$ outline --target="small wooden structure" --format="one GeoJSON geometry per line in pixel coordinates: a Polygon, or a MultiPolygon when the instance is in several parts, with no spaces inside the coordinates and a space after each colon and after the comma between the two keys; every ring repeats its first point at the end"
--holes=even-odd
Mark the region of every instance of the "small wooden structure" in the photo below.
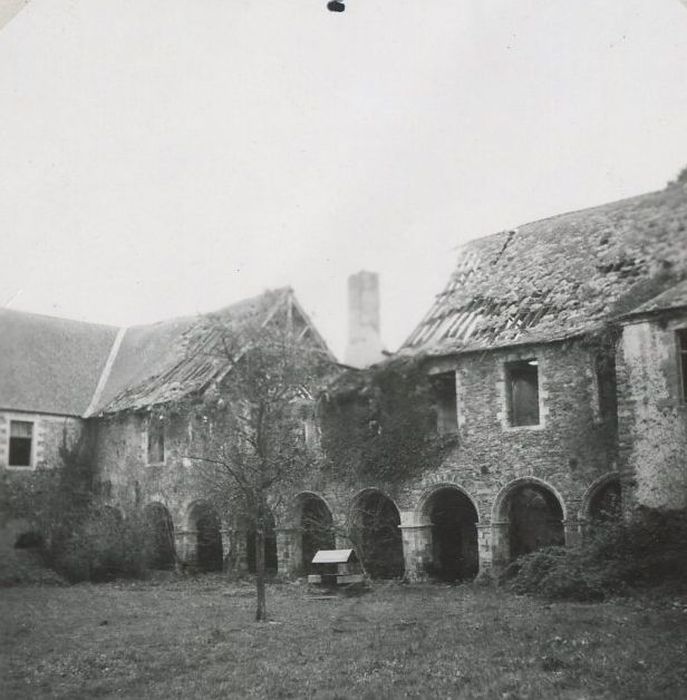
{"type": "Polygon", "coordinates": [[[342,584],[362,583],[364,579],[356,553],[353,549],[339,549],[337,550],[319,550],[312,559],[312,564],[316,566],[319,573],[308,575],[308,583],[334,586],[342,584]]]}

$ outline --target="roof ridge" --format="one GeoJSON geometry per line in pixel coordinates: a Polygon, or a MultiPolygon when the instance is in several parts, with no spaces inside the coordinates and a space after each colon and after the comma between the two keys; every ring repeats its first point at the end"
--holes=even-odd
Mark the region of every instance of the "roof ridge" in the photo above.
{"type": "Polygon", "coordinates": [[[110,375],[113,366],[118,354],[122,341],[128,327],[120,327],[114,339],[109,353],[90,402],[83,415],[87,418],[94,411],[100,400],[110,375]]]}

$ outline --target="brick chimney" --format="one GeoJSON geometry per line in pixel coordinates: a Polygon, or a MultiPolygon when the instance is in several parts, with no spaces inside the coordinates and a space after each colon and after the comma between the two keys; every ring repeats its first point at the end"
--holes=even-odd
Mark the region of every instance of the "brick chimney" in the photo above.
{"type": "Polygon", "coordinates": [[[380,315],[379,282],[377,273],[362,271],[348,277],[348,290],[349,324],[348,341],[344,360],[346,364],[359,368],[366,367],[379,361],[383,358],[380,334],[380,315]]]}

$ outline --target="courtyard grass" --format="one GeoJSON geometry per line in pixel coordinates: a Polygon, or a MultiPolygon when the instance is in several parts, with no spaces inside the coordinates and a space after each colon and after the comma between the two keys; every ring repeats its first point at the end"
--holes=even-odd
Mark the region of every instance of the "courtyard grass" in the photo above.
{"type": "Polygon", "coordinates": [[[687,698],[687,601],[635,599],[592,604],[543,602],[497,590],[474,587],[379,585],[363,596],[315,600],[305,585],[277,584],[268,587],[269,623],[254,623],[254,591],[249,583],[228,583],[220,576],[65,587],[20,587],[3,589],[0,594],[0,697],[5,698],[283,698],[571,698],[687,698]]]}

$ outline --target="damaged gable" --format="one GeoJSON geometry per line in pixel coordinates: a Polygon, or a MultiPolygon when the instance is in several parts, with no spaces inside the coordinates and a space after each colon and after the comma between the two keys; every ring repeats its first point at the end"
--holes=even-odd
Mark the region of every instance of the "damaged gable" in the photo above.
{"type": "Polygon", "coordinates": [[[432,308],[404,344],[402,349],[446,352],[557,340],[592,331],[605,321],[652,298],[687,274],[687,186],[674,184],[662,191],[539,221],[468,243],[460,251],[458,264],[446,288],[438,295],[432,308]]]}
{"type": "Polygon", "coordinates": [[[99,403],[91,415],[113,413],[124,410],[138,410],[165,403],[205,390],[214,382],[220,380],[229,368],[226,354],[218,347],[222,340],[220,330],[210,322],[214,319],[240,329],[243,324],[252,323],[266,325],[278,314],[283,314],[298,339],[307,338],[317,345],[329,358],[334,359],[326,344],[296,300],[291,288],[283,288],[241,301],[211,314],[173,320],[126,330],[99,403]]]}

